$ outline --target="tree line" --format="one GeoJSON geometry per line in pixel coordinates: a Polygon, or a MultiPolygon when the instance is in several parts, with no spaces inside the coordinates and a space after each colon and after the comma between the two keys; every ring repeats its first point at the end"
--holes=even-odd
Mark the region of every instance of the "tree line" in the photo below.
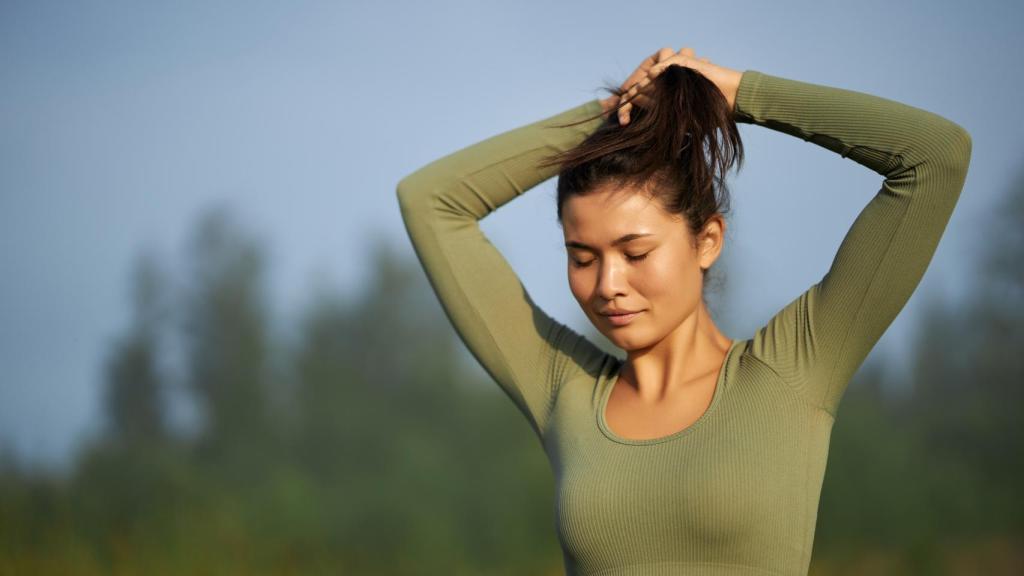
{"type": "MultiPolygon", "coordinates": [[[[374,244],[373,274],[361,293],[346,297],[329,288],[315,292],[288,333],[275,327],[267,300],[265,250],[221,208],[205,213],[191,235],[187,270],[176,280],[153,254],[141,253],[130,272],[132,322],[110,346],[105,361],[104,430],[80,449],[68,474],[31,473],[10,451],[0,456],[0,574],[472,574],[476,575],[563,574],[552,518],[553,481],[545,456],[525,420],[482,370],[470,363],[416,261],[398,257],[383,241],[374,244]]],[[[964,302],[933,301],[923,316],[908,381],[898,381],[869,360],[847,388],[834,426],[815,539],[811,574],[1012,574],[1024,568],[1024,517],[1021,410],[1024,389],[1024,177],[998,207],[988,230],[988,252],[963,267],[973,272],[971,296],[964,302]]]]}

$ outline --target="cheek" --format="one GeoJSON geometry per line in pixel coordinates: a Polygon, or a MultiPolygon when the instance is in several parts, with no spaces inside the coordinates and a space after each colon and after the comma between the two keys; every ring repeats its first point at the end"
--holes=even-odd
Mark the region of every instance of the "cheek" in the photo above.
{"type": "Polygon", "coordinates": [[[691,264],[678,257],[670,257],[651,261],[641,274],[637,275],[635,285],[646,297],[652,300],[661,300],[671,302],[678,302],[680,296],[687,291],[687,286],[692,280],[689,270],[691,264]]]}
{"type": "Polygon", "coordinates": [[[567,274],[569,287],[572,294],[577,301],[582,305],[589,300],[589,281],[584,278],[585,274],[579,271],[574,270],[570,267],[567,274]]]}
{"type": "Polygon", "coordinates": [[[658,325],[672,326],[691,314],[700,297],[702,280],[698,263],[677,254],[672,257],[650,262],[641,275],[637,276],[633,286],[644,298],[654,314],[653,318],[658,325]]]}

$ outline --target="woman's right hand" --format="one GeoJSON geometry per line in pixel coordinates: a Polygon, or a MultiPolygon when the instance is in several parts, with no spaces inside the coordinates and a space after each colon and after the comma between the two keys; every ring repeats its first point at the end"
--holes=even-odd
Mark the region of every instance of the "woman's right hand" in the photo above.
{"type": "MultiPolygon", "coordinates": [[[[640,64],[623,83],[619,89],[623,94],[629,90],[632,86],[648,76],[649,72],[653,66],[677,54],[673,49],[667,47],[663,47],[655,53],[643,60],[640,64]]],[[[618,107],[623,98],[616,94],[614,94],[602,100],[602,104],[606,113],[618,107]]],[[[620,124],[625,124],[628,120],[628,107],[625,116],[621,107],[618,112],[620,124]]],[[[643,93],[637,95],[635,102],[642,106],[645,101],[646,97],[643,93]]],[[[628,102],[626,106],[632,106],[628,102]]]]}

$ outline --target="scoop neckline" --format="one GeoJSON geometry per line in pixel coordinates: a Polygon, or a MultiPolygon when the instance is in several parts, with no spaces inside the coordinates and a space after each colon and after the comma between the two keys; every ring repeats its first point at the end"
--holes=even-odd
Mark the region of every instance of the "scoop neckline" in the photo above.
{"type": "Polygon", "coordinates": [[[608,439],[621,444],[632,445],[647,445],[663,443],[687,436],[704,425],[719,404],[723,391],[723,384],[733,350],[744,340],[734,339],[726,352],[716,380],[716,384],[711,401],[702,415],[687,427],[667,435],[655,438],[635,439],[623,437],[611,430],[605,419],[606,406],[611,393],[620,376],[624,362],[620,361],[616,371],[605,380],[609,381],[602,392],[597,412],[597,423],[599,428],[608,439]]]}

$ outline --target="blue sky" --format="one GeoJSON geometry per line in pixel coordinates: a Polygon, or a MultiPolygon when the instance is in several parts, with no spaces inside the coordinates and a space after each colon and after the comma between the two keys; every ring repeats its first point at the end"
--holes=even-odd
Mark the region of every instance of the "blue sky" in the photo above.
{"type": "MultiPolygon", "coordinates": [[[[980,233],[1021,162],[1024,120],[1019,103],[1022,5],[1011,2],[534,2],[206,2],[4,2],[0,7],[0,399],[0,442],[40,465],[60,464],[95,429],[100,411],[101,364],[114,338],[129,322],[128,268],[139,250],[153,249],[181,268],[187,236],[198,215],[212,204],[228,205],[269,248],[271,301],[282,324],[303,307],[317,282],[348,292],[358,290],[369,258],[365,236],[383,236],[412,259],[394,195],[396,181],[425,163],[471,143],[604,95],[596,89],[607,80],[623,81],[642,59],[662,46],[687,47],[725,66],[873,93],[935,112],[965,126],[974,138],[973,160],[961,202],[918,290],[872,354],[895,363],[908,348],[916,313],[931,296],[954,302],[968,289],[974,262],[990,239],[980,233]]],[[[728,270],[727,307],[718,325],[731,337],[743,337],[824,274],[847,228],[880,186],[882,177],[821,147],[765,128],[741,126],[748,161],[731,182],[733,210],[724,263],[728,270]]],[[[511,262],[538,303],[567,323],[582,328],[587,323],[567,289],[561,235],[554,221],[553,180],[485,220],[482,227],[511,262]]]]}

